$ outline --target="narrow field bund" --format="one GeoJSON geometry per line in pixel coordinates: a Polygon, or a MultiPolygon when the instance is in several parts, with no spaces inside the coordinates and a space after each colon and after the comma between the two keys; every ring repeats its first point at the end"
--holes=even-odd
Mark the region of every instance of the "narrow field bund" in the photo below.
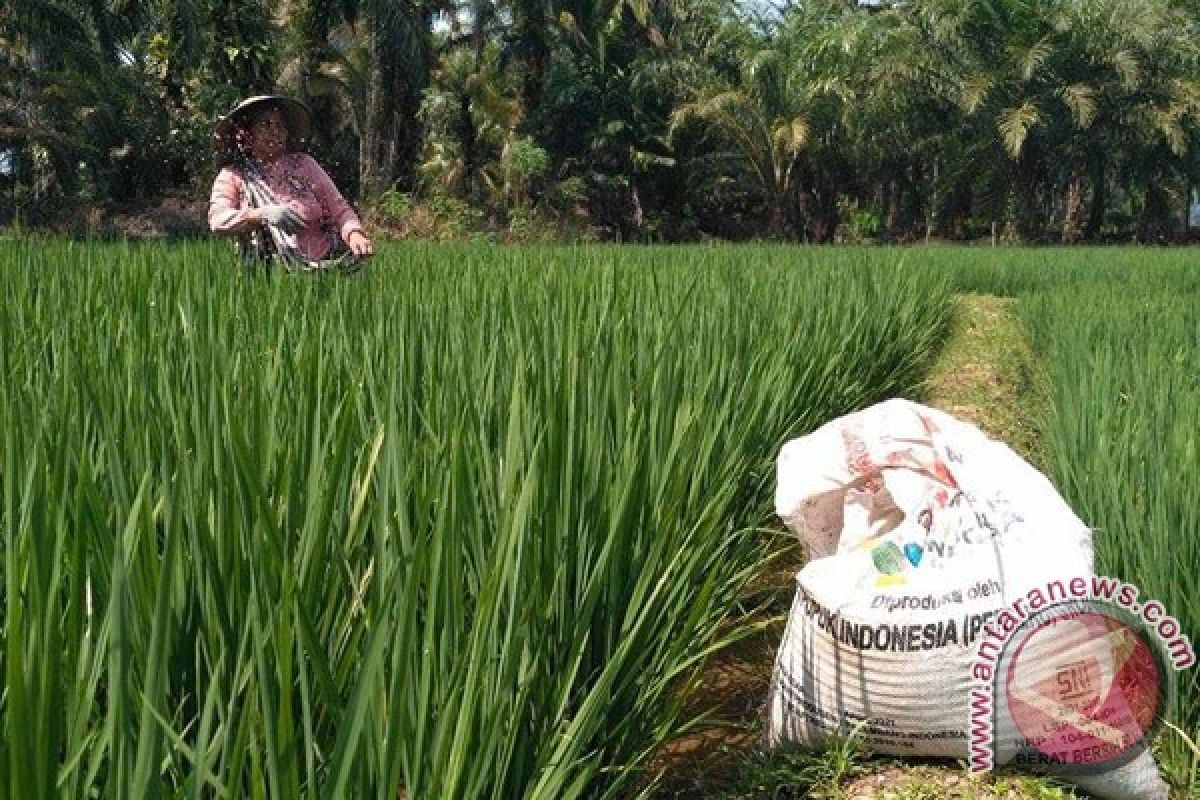
{"type": "Polygon", "coordinates": [[[781,442],[851,410],[915,389],[947,326],[953,306],[947,278],[886,251],[823,251],[786,248],[583,248],[399,247],[386,250],[360,280],[246,279],[233,272],[230,250],[214,243],[175,246],[0,242],[0,437],[0,518],[3,522],[0,759],[5,797],[397,797],[619,797],[640,779],[639,766],[685,722],[676,688],[695,667],[765,552],[757,529],[769,523],[774,457],[781,442]]]}

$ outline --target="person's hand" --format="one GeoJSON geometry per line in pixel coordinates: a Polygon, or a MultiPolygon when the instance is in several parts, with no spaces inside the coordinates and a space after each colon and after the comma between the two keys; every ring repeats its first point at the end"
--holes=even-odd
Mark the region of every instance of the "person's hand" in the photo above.
{"type": "Polygon", "coordinates": [[[360,230],[355,230],[350,232],[346,239],[347,244],[353,254],[362,257],[368,257],[373,255],[373,245],[369,238],[360,230]]]}
{"type": "Polygon", "coordinates": [[[308,221],[290,206],[283,204],[272,205],[262,206],[258,210],[263,221],[287,233],[295,233],[306,227],[308,221]]]}

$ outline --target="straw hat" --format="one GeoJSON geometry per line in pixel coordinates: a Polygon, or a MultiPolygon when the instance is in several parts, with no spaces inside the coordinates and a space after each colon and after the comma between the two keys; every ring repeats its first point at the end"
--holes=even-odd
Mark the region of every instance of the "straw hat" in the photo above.
{"type": "Polygon", "coordinates": [[[304,104],[294,99],[280,95],[258,95],[244,99],[226,114],[219,118],[214,131],[214,149],[218,158],[232,151],[235,145],[235,135],[238,128],[243,126],[257,112],[270,107],[279,108],[289,134],[289,146],[294,147],[301,147],[311,133],[311,114],[304,104]]]}

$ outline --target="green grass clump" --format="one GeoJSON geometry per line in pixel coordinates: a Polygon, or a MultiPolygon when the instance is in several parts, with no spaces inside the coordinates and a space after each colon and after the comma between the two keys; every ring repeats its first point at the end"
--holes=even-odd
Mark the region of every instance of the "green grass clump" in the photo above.
{"type": "Polygon", "coordinates": [[[238,275],[224,246],[91,245],[20,241],[0,243],[0,618],[0,798],[318,798],[617,797],[630,788],[647,756],[682,726],[677,688],[698,663],[762,553],[778,446],[834,416],[915,388],[948,322],[951,304],[945,281],[879,255],[770,249],[595,249],[399,248],[386,250],[359,280],[251,279],[238,275]]]}

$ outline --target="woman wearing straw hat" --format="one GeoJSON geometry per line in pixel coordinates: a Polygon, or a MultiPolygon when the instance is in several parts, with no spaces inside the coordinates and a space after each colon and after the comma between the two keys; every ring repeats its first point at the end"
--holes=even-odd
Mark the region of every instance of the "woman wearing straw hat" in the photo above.
{"type": "Polygon", "coordinates": [[[288,271],[317,271],[334,267],[354,272],[363,257],[371,256],[374,248],[357,215],[314,159],[300,150],[311,129],[310,115],[304,104],[277,94],[246,98],[218,121],[215,134],[215,151],[220,170],[212,187],[208,218],[213,233],[236,236],[245,265],[277,263],[288,271]]]}

